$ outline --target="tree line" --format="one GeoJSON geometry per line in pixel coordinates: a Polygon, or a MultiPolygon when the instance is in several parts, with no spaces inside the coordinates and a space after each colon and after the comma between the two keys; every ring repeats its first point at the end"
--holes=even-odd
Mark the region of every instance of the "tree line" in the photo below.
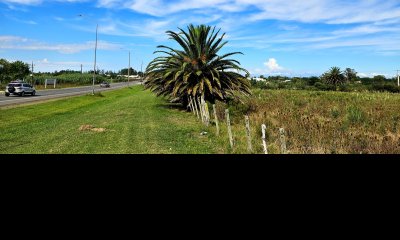
{"type": "MultiPolygon", "coordinates": [[[[31,65],[22,61],[15,61],[11,62],[4,59],[0,59],[0,84],[6,84],[12,81],[19,79],[27,79],[25,80],[34,84],[43,84],[45,78],[60,78],[62,82],[81,83],[91,82],[87,79],[91,79],[90,75],[93,75],[94,70],[91,70],[84,72],[73,70],[68,69],[59,71],[49,72],[39,72],[32,73],[31,65]]],[[[121,75],[128,75],[128,68],[124,68],[118,71],[107,70],[103,70],[97,69],[96,73],[99,77],[99,81],[103,81],[107,79],[111,80],[123,80],[123,77],[118,77],[121,75]]],[[[129,70],[130,75],[138,75],[143,77],[143,72],[135,70],[131,67],[129,70]]]]}
{"type": "Polygon", "coordinates": [[[252,77],[250,81],[253,87],[264,89],[290,89],[311,90],[334,91],[343,91],[347,92],[354,91],[384,91],[397,93],[400,92],[400,87],[397,86],[397,78],[387,78],[383,75],[377,75],[373,77],[360,77],[354,69],[348,68],[342,71],[339,67],[332,67],[320,76],[302,77],[270,76],[266,77],[261,74],[260,78],[266,81],[259,81],[252,77]]]}

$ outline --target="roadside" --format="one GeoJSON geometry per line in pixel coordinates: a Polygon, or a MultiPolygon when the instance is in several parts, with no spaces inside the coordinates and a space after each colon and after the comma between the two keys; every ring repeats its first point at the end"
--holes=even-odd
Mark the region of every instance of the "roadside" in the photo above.
{"type": "MultiPolygon", "coordinates": [[[[38,91],[36,96],[20,97],[15,97],[15,96],[7,98],[8,97],[0,97],[0,109],[5,107],[9,108],[15,106],[13,107],[23,104],[29,104],[41,102],[46,101],[52,99],[56,99],[75,96],[80,95],[85,95],[91,92],[91,86],[87,86],[85,87],[75,88],[61,89],[57,89],[44,91],[42,90],[38,91]]],[[[122,88],[126,88],[128,86],[124,83],[118,83],[109,88],[102,88],[96,85],[95,92],[101,92],[110,91],[122,88]]],[[[141,83],[131,83],[130,86],[138,85],[141,83]]]]}
{"type": "Polygon", "coordinates": [[[0,95],[4,94],[6,92],[4,91],[0,91],[0,95]]]}
{"type": "Polygon", "coordinates": [[[6,114],[9,110],[0,108],[0,143],[0,153],[75,153],[80,154],[95,153],[120,154],[124,153],[149,154],[185,154],[190,153],[194,154],[219,153],[221,148],[212,133],[202,125],[192,114],[181,109],[148,91],[143,91],[143,86],[134,86],[113,91],[108,91],[99,96],[92,96],[88,95],[28,106],[17,107],[12,110],[13,114],[6,114]],[[204,131],[210,132],[208,135],[200,135],[204,131]]]}

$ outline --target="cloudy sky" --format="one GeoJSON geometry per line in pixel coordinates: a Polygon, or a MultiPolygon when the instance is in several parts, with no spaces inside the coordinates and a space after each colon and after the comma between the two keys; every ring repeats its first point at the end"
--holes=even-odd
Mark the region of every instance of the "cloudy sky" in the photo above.
{"type": "Polygon", "coordinates": [[[177,27],[184,28],[189,24],[207,24],[219,28],[225,33],[228,43],[223,52],[241,51],[245,54],[236,58],[254,75],[273,75],[302,76],[319,75],[333,66],[354,68],[362,76],[382,74],[392,77],[397,73],[393,70],[400,69],[400,0],[96,0],[0,0],[0,57],[11,61],[20,60],[30,63],[34,61],[35,71],[49,71],[67,69],[80,70],[80,64],[86,70],[93,69],[94,48],[96,24],[98,24],[98,68],[106,70],[118,70],[128,66],[128,51],[131,51],[131,66],[140,70],[143,61],[143,70],[149,61],[156,56],[152,54],[158,45],[163,44],[177,46],[166,37],[165,30],[178,31],[177,27]]]}

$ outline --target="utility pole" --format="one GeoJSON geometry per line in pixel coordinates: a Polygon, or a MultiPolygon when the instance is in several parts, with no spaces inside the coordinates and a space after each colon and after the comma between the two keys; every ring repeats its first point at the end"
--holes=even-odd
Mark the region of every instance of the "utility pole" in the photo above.
{"type": "Polygon", "coordinates": [[[1,85],[3,78],[3,72],[2,71],[4,67],[1,63],[0,66],[0,77],[1,75],[0,82],[1,85]]]}
{"type": "Polygon", "coordinates": [[[81,63],[81,74],[83,74],[83,70],[82,65],[81,63]]]}
{"type": "Polygon", "coordinates": [[[130,71],[130,49],[129,51],[129,57],[128,70],[128,80],[127,85],[129,86],[130,71]]]}
{"type": "Polygon", "coordinates": [[[142,72],[143,60],[141,63],[141,72],[143,78],[143,70],[142,72]]]}
{"type": "Polygon", "coordinates": [[[32,85],[34,85],[33,80],[33,75],[34,69],[33,60],[31,66],[32,70],[31,75],[31,79],[32,85]]]}
{"type": "Polygon", "coordinates": [[[97,37],[98,27],[98,23],[96,26],[96,35],[95,50],[94,65],[93,81],[92,94],[93,96],[95,91],[94,89],[95,85],[94,87],[95,83],[96,75],[96,60],[97,44],[97,37]]]}
{"type": "Polygon", "coordinates": [[[400,70],[397,70],[397,82],[399,88],[400,86],[400,77],[399,72],[400,70]]]}

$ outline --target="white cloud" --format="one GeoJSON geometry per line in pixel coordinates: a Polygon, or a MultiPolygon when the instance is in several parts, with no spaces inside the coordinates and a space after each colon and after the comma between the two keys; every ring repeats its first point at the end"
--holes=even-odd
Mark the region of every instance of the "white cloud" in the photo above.
{"type": "Polygon", "coordinates": [[[8,3],[12,3],[26,5],[31,5],[40,4],[44,1],[40,0],[3,0],[2,2],[8,3]]]}
{"type": "Polygon", "coordinates": [[[368,73],[357,73],[357,77],[358,76],[362,78],[364,77],[373,78],[375,76],[381,75],[384,76],[389,79],[390,78],[394,77],[394,75],[393,74],[381,73],[374,72],[370,72],[368,73]]]}
{"type": "MultiPolygon", "coordinates": [[[[2,2],[12,4],[29,5],[36,5],[41,4],[45,2],[45,0],[2,0],[2,2]]],[[[58,2],[67,2],[71,3],[82,2],[86,2],[91,0],[55,0],[58,2]]]]}
{"type": "Polygon", "coordinates": [[[275,58],[269,58],[267,62],[264,63],[264,65],[268,68],[269,72],[277,72],[283,70],[284,68],[280,66],[279,65],[276,60],[275,58]]]}
{"type": "MultiPolygon", "coordinates": [[[[66,54],[70,54],[77,53],[83,51],[89,50],[93,50],[95,45],[95,41],[88,41],[83,43],[63,44],[65,43],[58,44],[41,42],[34,40],[23,38],[16,36],[0,36],[0,49],[25,50],[38,50],[55,51],[66,54]]],[[[116,50],[120,49],[123,45],[108,42],[104,41],[98,41],[98,50],[116,50]]]]}

